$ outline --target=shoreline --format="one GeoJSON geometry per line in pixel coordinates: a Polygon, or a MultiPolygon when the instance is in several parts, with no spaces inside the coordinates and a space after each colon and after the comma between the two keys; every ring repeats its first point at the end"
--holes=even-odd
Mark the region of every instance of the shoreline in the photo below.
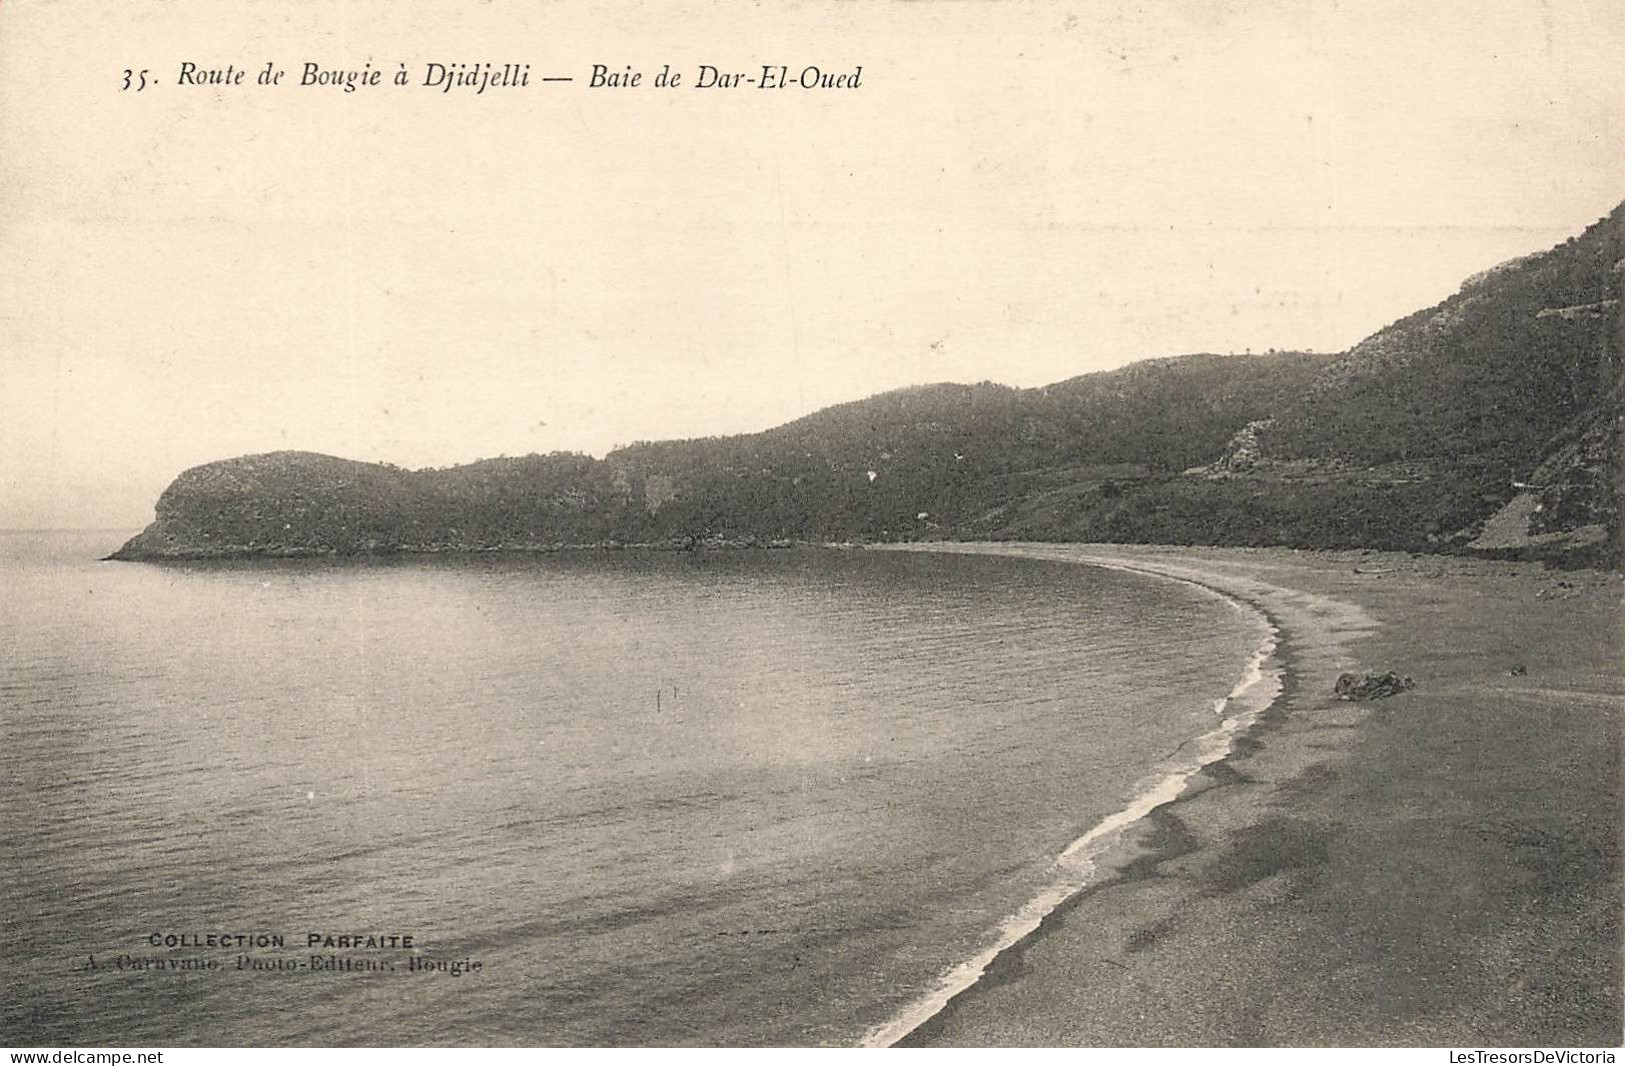
{"type": "Polygon", "coordinates": [[[927,1024],[959,997],[973,991],[1006,951],[1017,949],[1030,937],[1040,934],[1049,916],[1086,892],[1103,876],[1114,876],[1122,864],[1122,852],[1136,826],[1158,809],[1177,800],[1195,775],[1230,756],[1236,744],[1262,717],[1282,692],[1289,664],[1279,653],[1281,627],[1271,613],[1258,603],[1203,582],[1138,566],[1100,561],[1067,560],[1073,563],[1175,581],[1195,588],[1255,617],[1265,633],[1227,695],[1213,702],[1218,725],[1183,742],[1175,752],[1190,749],[1191,755],[1175,763],[1169,756],[1151,768],[1125,806],[1094,825],[1057,855],[1052,865],[1053,879],[1020,909],[1002,921],[991,944],[940,976],[936,984],[884,1023],[869,1030],[859,1044],[864,1047],[894,1047],[927,1024]]]}
{"type": "MultiPolygon", "coordinates": [[[[1087,865],[1062,893],[1045,892],[1035,899],[1042,913],[1030,916],[1031,903],[1003,926],[1019,922],[1019,936],[1001,938],[993,950],[981,953],[945,976],[941,986],[865,1037],[864,1046],[915,1046],[917,1033],[923,1033],[962,996],[973,995],[979,982],[995,972],[1006,951],[1018,954],[1029,939],[1043,935],[1051,914],[1069,909],[1093,889],[1122,875],[1132,862],[1137,843],[1135,830],[1163,807],[1178,803],[1197,776],[1229,759],[1282,696],[1295,668],[1290,655],[1282,649],[1285,633],[1304,622],[1296,617],[1283,624],[1278,604],[1268,602],[1256,588],[1243,590],[1198,570],[1151,565],[1106,555],[1080,554],[1076,546],[1027,544],[969,544],[940,549],[957,554],[988,554],[1037,559],[1121,571],[1189,585],[1258,616],[1268,633],[1249,661],[1247,671],[1217,707],[1225,707],[1259,682],[1265,682],[1267,695],[1240,715],[1226,718],[1214,729],[1189,739],[1201,753],[1190,766],[1152,768],[1155,786],[1134,796],[1127,807],[1103,820],[1061,853],[1055,865],[1064,869],[1080,849],[1099,844],[1082,857],[1087,865]]],[[[908,546],[890,550],[932,551],[938,546],[908,546]]],[[[1358,609],[1339,604],[1353,618],[1358,609]]]]}
{"type": "Polygon", "coordinates": [[[1052,544],[950,544],[889,548],[1003,554],[1118,567],[1195,583],[1260,608],[1277,628],[1282,690],[1221,756],[1194,770],[1177,794],[1128,827],[1102,870],[991,959],[984,972],[892,1042],[899,1046],[1618,1045],[1620,1038],[1618,727],[1625,694],[1618,654],[1619,575],[1588,571],[1577,580],[1525,564],[1382,553],[1052,544]],[[1337,672],[1392,669],[1417,675],[1419,690],[1372,703],[1343,703],[1331,698],[1337,672]],[[1551,757],[1521,760],[1511,737],[1538,738],[1551,757]],[[1513,675],[1498,654],[1507,646],[1530,662],[1527,678],[1513,675]],[[1557,777],[1551,766],[1587,769],[1557,777]]]}
{"type": "Polygon", "coordinates": [[[316,559],[332,561],[454,556],[585,554],[636,551],[687,553],[744,550],[785,550],[803,547],[852,547],[840,544],[818,544],[786,538],[676,538],[652,542],[533,543],[380,545],[362,549],[311,548],[231,545],[206,549],[180,549],[159,551],[136,544],[147,533],[144,529],[98,562],[178,563],[316,559]]]}

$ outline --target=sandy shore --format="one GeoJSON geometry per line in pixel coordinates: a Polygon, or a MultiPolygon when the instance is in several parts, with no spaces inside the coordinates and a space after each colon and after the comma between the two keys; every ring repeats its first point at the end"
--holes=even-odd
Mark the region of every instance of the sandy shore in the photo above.
{"type": "Polygon", "coordinates": [[[1590,1046],[1621,1044],[1621,712],[1625,705],[1620,576],[1593,572],[1559,573],[1524,564],[1360,552],[1005,544],[929,546],[1123,565],[1200,582],[1260,606],[1279,628],[1285,690],[1227,758],[1200,771],[1181,796],[1138,823],[1092,885],[1051,914],[1037,931],[1000,955],[980,982],[900,1042],[907,1045],[1253,1046],[1257,1045],[1590,1046]],[[1344,670],[1392,670],[1416,678],[1416,690],[1369,704],[1337,703],[1330,693],[1344,670]]]}

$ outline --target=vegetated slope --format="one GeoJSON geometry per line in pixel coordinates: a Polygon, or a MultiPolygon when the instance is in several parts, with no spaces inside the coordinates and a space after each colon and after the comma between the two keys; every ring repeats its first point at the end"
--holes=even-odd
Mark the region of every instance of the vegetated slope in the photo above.
{"type": "Polygon", "coordinates": [[[1620,560],[1621,352],[1625,337],[1620,302],[1624,205],[1570,241],[1545,253],[1524,257],[1469,279],[1452,298],[1383,329],[1328,366],[1308,387],[1279,404],[1274,415],[1246,425],[1211,462],[1184,475],[1102,486],[1094,492],[1029,496],[1013,501],[1011,518],[994,535],[1112,541],[1490,551],[1616,565],[1620,560]]]}
{"type": "Polygon", "coordinates": [[[962,537],[1525,552],[1588,561],[1617,561],[1620,459],[1622,207],[1575,239],[1470,279],[1454,297],[1393,324],[1344,354],[1197,355],[1151,360],[1034,389],[946,383],[903,389],[823,410],[762,433],[636,444],[599,459],[560,452],[416,472],[292,451],[228,460],[187,471],[162,495],[155,523],[119,552],[121,557],[529,548],[591,544],[695,544],[962,537]]]}
{"type": "Polygon", "coordinates": [[[300,452],[279,452],[212,463],[184,472],[162,495],[156,522],[118,553],[122,557],[442,550],[596,544],[688,545],[710,541],[863,540],[955,534],[993,525],[1014,499],[1062,486],[1069,491],[1167,474],[1216,451],[1237,431],[1307,385],[1332,357],[1286,354],[1231,357],[1203,355],[1157,360],[1026,391],[993,384],[917,386],[830,408],[765,432],[729,437],[635,444],[599,460],[569,453],[488,460],[447,469],[412,471],[300,452]]]}
{"type": "Polygon", "coordinates": [[[1057,484],[1077,489],[1112,478],[1137,479],[1182,468],[1217,451],[1243,424],[1267,414],[1285,396],[1300,390],[1331,361],[1329,356],[1273,354],[1231,357],[1202,355],[1156,360],[1026,391],[993,384],[941,384],[904,389],[824,410],[759,434],[703,441],[636,445],[610,454],[605,461],[636,483],[657,485],[646,530],[655,537],[716,533],[828,540],[875,539],[965,532],[986,524],[1013,500],[1057,484]]]}
{"type": "Polygon", "coordinates": [[[1485,548],[1564,551],[1617,560],[1620,541],[1618,507],[1621,447],[1622,343],[1625,339],[1620,297],[1625,274],[1625,204],[1578,236],[1544,253],[1522,257],[1470,279],[1449,300],[1397,322],[1363,342],[1257,433],[1260,470],[1296,461],[1339,467],[1347,480],[1386,475],[1391,482],[1429,483],[1453,501],[1433,535],[1485,548]],[[1477,541],[1487,521],[1521,495],[1530,520],[1500,544],[1477,541]]]}
{"type": "Polygon", "coordinates": [[[1519,258],[1468,280],[1453,297],[1388,326],[1352,349],[1301,397],[1285,407],[1259,438],[1266,457],[1332,459],[1360,467],[1403,461],[1495,463],[1519,480],[1528,476],[1549,455],[1555,440],[1604,405],[1616,409],[1620,379],[1619,339],[1621,267],[1625,254],[1624,204],[1580,235],[1545,253],[1519,258]]]}

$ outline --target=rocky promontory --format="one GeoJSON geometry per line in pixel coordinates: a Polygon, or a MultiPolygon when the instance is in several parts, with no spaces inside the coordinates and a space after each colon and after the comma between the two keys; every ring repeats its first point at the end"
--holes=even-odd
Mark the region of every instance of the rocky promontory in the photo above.
{"type": "MultiPolygon", "coordinates": [[[[588,457],[570,454],[494,460],[445,469],[407,470],[387,464],[358,462],[310,452],[282,451],[241,457],[197,466],[182,473],[158,499],[155,521],[108,557],[115,560],[166,560],[495,551],[548,551],[575,548],[636,547],[666,549],[788,546],[788,539],[712,533],[659,536],[650,522],[637,520],[630,482],[623,476],[596,483],[604,465],[588,457]]],[[[655,512],[645,506],[644,520],[655,512]]]]}

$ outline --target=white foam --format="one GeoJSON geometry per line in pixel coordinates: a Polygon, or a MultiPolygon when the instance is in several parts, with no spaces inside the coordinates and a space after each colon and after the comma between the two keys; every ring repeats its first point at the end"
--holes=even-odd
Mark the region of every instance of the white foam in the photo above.
{"type": "MultiPolygon", "coordinates": [[[[1001,923],[985,949],[941,975],[931,990],[908,1004],[891,1019],[867,1032],[860,1043],[865,1047],[886,1047],[898,1041],[942,1010],[957,995],[976,984],[999,955],[1037,929],[1047,915],[1093,882],[1101,858],[1120,841],[1124,832],[1159,807],[1177,798],[1197,771],[1229,754],[1235,733],[1253,723],[1281,692],[1282,680],[1279,664],[1268,670],[1278,643],[1278,631],[1259,608],[1193,580],[1158,574],[1200,589],[1262,618],[1269,631],[1228,696],[1214,702],[1214,713],[1224,716],[1217,726],[1180,750],[1183,760],[1158,766],[1126,807],[1106,818],[1069,845],[1050,867],[1050,879],[1033,898],[1001,923]]],[[[1115,569],[1139,569],[1091,562],[1115,569]]]]}

